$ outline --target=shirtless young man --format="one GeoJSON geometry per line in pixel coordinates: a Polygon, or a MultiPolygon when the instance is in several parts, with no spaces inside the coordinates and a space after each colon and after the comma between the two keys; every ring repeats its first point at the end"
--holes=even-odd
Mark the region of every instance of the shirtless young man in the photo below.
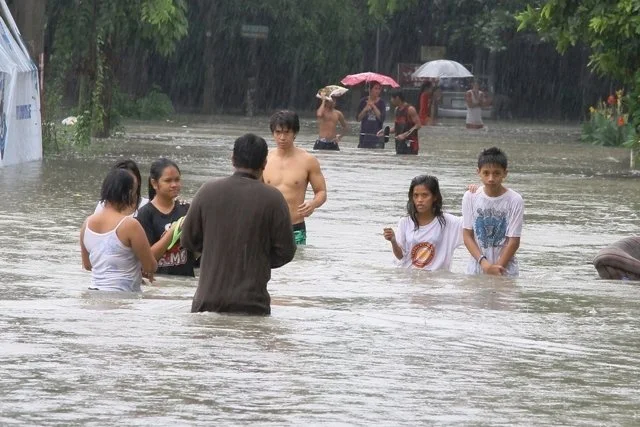
{"type": "Polygon", "coordinates": [[[296,244],[306,244],[306,229],[304,219],[312,214],[315,209],[323,205],[326,200],[326,184],[318,160],[306,151],[295,146],[294,141],[300,127],[298,115],[291,111],[279,111],[271,117],[270,127],[277,148],[270,150],[267,159],[267,163],[263,173],[264,182],[277,188],[283,195],[287,202],[293,226],[295,240],[296,244]],[[306,190],[309,183],[312,187],[315,197],[311,200],[305,201],[306,190]]]}
{"type": "Polygon", "coordinates": [[[343,135],[337,134],[337,125],[340,124],[343,133],[349,132],[343,114],[339,110],[335,109],[335,99],[327,100],[323,98],[316,114],[318,122],[318,127],[319,137],[313,148],[315,150],[339,150],[339,143],[342,136],[343,135]]]}

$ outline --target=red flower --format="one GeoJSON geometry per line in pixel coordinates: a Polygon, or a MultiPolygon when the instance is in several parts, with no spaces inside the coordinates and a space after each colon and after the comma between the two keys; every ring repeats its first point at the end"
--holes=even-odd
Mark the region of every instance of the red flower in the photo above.
{"type": "Polygon", "coordinates": [[[609,97],[607,99],[607,103],[610,105],[614,105],[616,103],[616,99],[614,95],[609,95],[609,97]]]}
{"type": "Polygon", "coordinates": [[[624,126],[625,124],[625,122],[624,117],[620,116],[617,121],[618,126],[624,126]]]}

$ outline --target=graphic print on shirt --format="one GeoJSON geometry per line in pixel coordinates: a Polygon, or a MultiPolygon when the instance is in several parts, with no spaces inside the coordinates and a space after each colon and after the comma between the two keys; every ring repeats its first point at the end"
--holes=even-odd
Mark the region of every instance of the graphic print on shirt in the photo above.
{"type": "Polygon", "coordinates": [[[477,212],[478,215],[475,221],[474,227],[474,231],[482,248],[499,247],[503,245],[505,240],[507,228],[507,211],[501,211],[491,208],[485,209],[478,209],[477,212]]]}
{"type": "Polygon", "coordinates": [[[428,242],[420,242],[413,246],[411,250],[411,257],[412,263],[415,267],[419,268],[423,268],[429,265],[433,260],[435,256],[435,246],[428,242]]]}
{"type": "MultiPolygon", "coordinates": [[[[158,259],[158,267],[168,267],[184,265],[188,262],[188,255],[187,250],[181,247],[179,243],[174,245],[170,250],[166,251],[162,258],[158,259]]],[[[165,225],[165,232],[167,232],[171,226],[171,222],[165,225]]]]}

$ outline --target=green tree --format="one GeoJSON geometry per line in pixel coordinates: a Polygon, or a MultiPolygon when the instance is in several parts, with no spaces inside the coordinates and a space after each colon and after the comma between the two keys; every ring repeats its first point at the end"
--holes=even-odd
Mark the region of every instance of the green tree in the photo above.
{"type": "Polygon", "coordinates": [[[232,1],[190,0],[189,7],[190,34],[179,45],[175,55],[165,61],[153,58],[163,75],[159,75],[160,85],[194,109],[207,113],[236,110],[244,105],[249,76],[257,77],[256,108],[263,111],[274,107],[315,105],[314,91],[328,83],[336,83],[348,72],[357,68],[361,60],[361,42],[367,12],[357,1],[327,0],[320,2],[313,0],[254,0],[232,1]],[[268,27],[267,39],[253,40],[242,37],[242,25],[259,25],[268,27]]]}
{"type": "MultiPolygon", "coordinates": [[[[557,50],[562,53],[578,43],[583,43],[591,47],[590,65],[592,69],[601,74],[613,77],[627,86],[629,113],[629,121],[640,136],[640,0],[547,0],[542,7],[528,7],[516,17],[520,23],[519,30],[533,28],[542,36],[556,43],[557,50]]],[[[632,150],[640,148],[640,137],[629,144],[632,150]]]]}
{"type": "Polygon", "coordinates": [[[148,44],[149,49],[154,49],[162,55],[170,55],[174,51],[177,41],[187,34],[186,0],[49,0],[47,13],[49,29],[53,35],[48,69],[49,91],[55,100],[60,100],[60,94],[68,84],[77,87],[77,109],[80,114],[76,137],[86,144],[91,136],[104,137],[109,135],[113,124],[113,112],[112,105],[114,92],[117,88],[115,78],[120,62],[121,54],[127,46],[140,42],[148,44]]]}

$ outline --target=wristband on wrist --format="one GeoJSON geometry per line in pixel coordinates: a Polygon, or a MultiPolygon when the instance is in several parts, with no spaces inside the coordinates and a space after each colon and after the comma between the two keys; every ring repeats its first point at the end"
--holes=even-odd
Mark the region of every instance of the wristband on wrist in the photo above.
{"type": "Polygon", "coordinates": [[[481,266],[482,260],[487,259],[488,258],[484,255],[481,255],[477,260],[478,264],[480,264],[481,266]]]}

